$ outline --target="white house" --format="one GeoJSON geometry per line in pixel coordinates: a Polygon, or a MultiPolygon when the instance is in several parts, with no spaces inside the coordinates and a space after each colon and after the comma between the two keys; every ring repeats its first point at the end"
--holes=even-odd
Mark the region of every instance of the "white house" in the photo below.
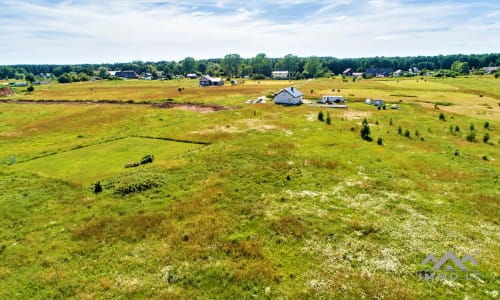
{"type": "Polygon", "coordinates": [[[304,102],[302,100],[303,94],[293,86],[291,87],[285,88],[275,95],[274,99],[274,103],[276,104],[287,105],[300,105],[304,102]]]}
{"type": "Polygon", "coordinates": [[[275,79],[288,79],[289,72],[287,71],[273,71],[272,74],[272,78],[275,79]]]}
{"type": "Polygon", "coordinates": [[[500,67],[483,67],[483,71],[484,70],[486,74],[489,74],[496,71],[500,69],[500,67]]]}

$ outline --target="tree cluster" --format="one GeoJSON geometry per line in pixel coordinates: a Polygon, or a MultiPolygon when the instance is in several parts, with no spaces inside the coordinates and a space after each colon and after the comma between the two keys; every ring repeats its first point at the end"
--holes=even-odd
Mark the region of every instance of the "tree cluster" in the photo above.
{"type": "MultiPolygon", "coordinates": [[[[185,75],[190,73],[203,74],[220,77],[250,77],[263,78],[271,76],[272,71],[288,71],[290,79],[300,79],[326,76],[330,74],[340,74],[349,67],[355,72],[364,72],[366,68],[388,68],[406,70],[417,68],[423,72],[428,71],[436,71],[437,76],[454,76],[462,74],[468,74],[470,70],[475,70],[479,75],[482,67],[493,66],[500,66],[500,53],[463,55],[464,54],[431,56],[399,57],[348,58],[342,59],[331,57],[300,57],[290,54],[280,58],[271,58],[261,53],[252,58],[243,58],[238,54],[232,53],[220,58],[195,60],[192,56],[179,61],[168,61],[150,62],[136,61],[125,63],[68,65],[20,65],[0,66],[0,79],[12,79],[25,80],[28,75],[52,74],[56,79],[64,74],[77,74],[81,81],[81,74],[85,74],[90,77],[95,76],[105,79],[109,77],[108,71],[125,70],[131,70],[141,74],[148,73],[152,74],[153,79],[159,78],[159,74],[168,79],[173,78],[178,75],[185,75]]],[[[77,79],[74,75],[71,79],[77,79]]],[[[64,80],[69,79],[66,75],[64,80]]]]}

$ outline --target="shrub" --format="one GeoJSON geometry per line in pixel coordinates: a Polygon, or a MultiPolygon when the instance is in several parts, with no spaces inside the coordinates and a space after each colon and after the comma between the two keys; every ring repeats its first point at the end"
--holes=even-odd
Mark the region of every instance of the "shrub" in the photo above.
{"type": "Polygon", "coordinates": [[[113,188],[115,193],[123,195],[144,191],[161,185],[164,183],[164,179],[163,174],[154,172],[150,170],[140,170],[125,175],[112,182],[111,185],[113,188]]]}
{"type": "Polygon", "coordinates": [[[460,129],[458,125],[456,125],[455,128],[455,130],[454,130],[456,133],[460,132],[460,129]]]}
{"type": "Polygon", "coordinates": [[[94,184],[94,193],[96,194],[102,192],[102,186],[100,182],[98,182],[94,184]]]}
{"type": "Polygon", "coordinates": [[[27,92],[33,92],[34,91],[34,87],[31,85],[27,88],[27,92]]]}
{"type": "Polygon", "coordinates": [[[393,124],[393,122],[392,118],[390,118],[389,125],[392,126],[393,124]]]}
{"type": "Polygon", "coordinates": [[[252,75],[251,79],[254,80],[264,80],[266,78],[265,75],[261,74],[256,74],[252,75]]]}
{"type": "Polygon", "coordinates": [[[154,161],[154,156],[150,154],[145,156],[141,159],[140,164],[144,164],[151,163],[154,161]]]}
{"type": "Polygon", "coordinates": [[[322,122],[324,121],[324,115],[322,111],[321,110],[318,114],[318,120],[322,122]]]}
{"type": "Polygon", "coordinates": [[[471,142],[475,142],[476,140],[476,134],[474,130],[473,131],[472,129],[466,137],[467,141],[471,142]]]}
{"type": "Polygon", "coordinates": [[[371,136],[370,135],[370,130],[367,119],[365,117],[362,123],[362,127],[360,133],[361,136],[363,140],[371,142],[373,140],[371,136]]]}
{"type": "Polygon", "coordinates": [[[439,116],[439,120],[444,121],[446,121],[444,114],[441,112],[439,116]]]}
{"type": "Polygon", "coordinates": [[[131,162],[133,163],[129,163],[125,164],[125,168],[129,168],[136,167],[140,165],[140,163],[136,162],[131,162]]]}
{"type": "Polygon", "coordinates": [[[329,111],[328,113],[327,111],[326,122],[329,126],[331,123],[331,119],[329,111]]]}
{"type": "Polygon", "coordinates": [[[398,134],[401,135],[402,135],[402,128],[400,125],[398,128],[398,134]]]}
{"type": "Polygon", "coordinates": [[[410,138],[411,138],[410,133],[411,132],[407,129],[405,132],[405,137],[410,138]]]}
{"type": "Polygon", "coordinates": [[[490,138],[490,137],[489,133],[485,133],[483,137],[483,141],[484,143],[488,143],[488,142],[490,138]]]}
{"type": "Polygon", "coordinates": [[[489,129],[490,127],[490,125],[488,121],[486,121],[484,125],[485,130],[486,129],[489,129]]]}
{"type": "Polygon", "coordinates": [[[377,144],[379,145],[383,145],[383,140],[380,136],[377,140],[377,144]]]}
{"type": "Polygon", "coordinates": [[[472,122],[469,128],[472,132],[475,128],[474,124],[472,122]]]}

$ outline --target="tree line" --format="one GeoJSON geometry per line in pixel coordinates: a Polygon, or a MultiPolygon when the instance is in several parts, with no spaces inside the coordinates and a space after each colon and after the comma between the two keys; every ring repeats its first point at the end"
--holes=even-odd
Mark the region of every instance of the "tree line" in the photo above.
{"type": "MultiPolygon", "coordinates": [[[[271,76],[272,71],[288,71],[291,79],[299,79],[328,76],[334,74],[340,74],[349,67],[355,72],[363,72],[368,68],[391,68],[395,70],[408,70],[412,68],[417,68],[423,72],[428,71],[449,70],[459,74],[465,74],[471,70],[479,71],[482,67],[493,66],[500,66],[500,53],[480,54],[460,54],[429,56],[395,57],[340,58],[328,57],[300,57],[290,54],[280,58],[270,58],[263,52],[251,58],[243,58],[238,54],[228,54],[221,58],[195,60],[192,56],[179,61],[168,61],[150,62],[136,61],[124,63],[64,65],[52,65],[48,64],[32,65],[8,65],[0,66],[0,79],[9,79],[28,80],[45,73],[60,78],[62,82],[83,81],[95,76],[106,79],[110,76],[108,71],[125,70],[133,70],[139,74],[150,73],[154,80],[161,76],[168,79],[191,73],[204,74],[220,77],[244,77],[263,78],[271,76]]],[[[446,75],[446,71],[441,73],[446,75]]]]}

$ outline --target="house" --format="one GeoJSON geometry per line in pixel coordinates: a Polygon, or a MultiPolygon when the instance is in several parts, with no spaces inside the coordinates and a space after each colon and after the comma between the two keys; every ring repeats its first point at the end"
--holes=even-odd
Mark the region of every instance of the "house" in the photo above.
{"type": "Polygon", "coordinates": [[[276,104],[285,105],[300,105],[304,102],[302,100],[303,94],[293,86],[291,87],[285,88],[283,89],[275,95],[274,99],[274,103],[276,104]]]}
{"type": "Polygon", "coordinates": [[[275,79],[288,79],[289,73],[288,71],[273,71],[272,74],[272,78],[275,79]]]}
{"type": "Polygon", "coordinates": [[[224,84],[222,79],[220,78],[213,78],[208,75],[204,75],[200,77],[199,81],[199,85],[203,87],[206,86],[221,86],[224,84]]]}
{"type": "Polygon", "coordinates": [[[198,78],[198,75],[194,73],[190,73],[185,76],[189,79],[194,79],[198,78]]]}
{"type": "Polygon", "coordinates": [[[407,71],[412,75],[417,75],[421,72],[420,69],[419,69],[416,67],[412,67],[407,71]]]}
{"type": "Polygon", "coordinates": [[[125,71],[119,71],[115,73],[115,76],[122,78],[129,79],[135,79],[139,77],[137,73],[134,71],[129,70],[125,71]]]}
{"type": "Polygon", "coordinates": [[[368,68],[366,69],[365,70],[365,74],[375,77],[385,77],[390,75],[393,71],[393,69],[391,68],[368,68]]]}
{"type": "Polygon", "coordinates": [[[483,67],[484,72],[487,74],[489,74],[496,71],[500,69],[500,67],[483,67]]]}
{"type": "Polygon", "coordinates": [[[402,76],[403,75],[403,71],[400,69],[399,69],[393,73],[393,76],[398,77],[402,76]]]}
{"type": "Polygon", "coordinates": [[[345,76],[353,76],[353,72],[352,68],[348,68],[342,72],[342,75],[345,76]]]}

